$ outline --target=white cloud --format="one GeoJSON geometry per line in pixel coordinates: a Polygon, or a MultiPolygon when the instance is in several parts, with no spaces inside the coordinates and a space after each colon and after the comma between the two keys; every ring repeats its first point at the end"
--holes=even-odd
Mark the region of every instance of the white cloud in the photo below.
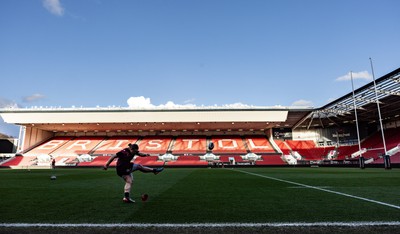
{"type": "Polygon", "coordinates": [[[28,103],[37,101],[42,99],[46,97],[45,96],[41,94],[34,94],[30,96],[23,97],[23,102],[27,102],[28,103]]]}
{"type": "Polygon", "coordinates": [[[127,101],[129,107],[132,108],[153,108],[156,107],[152,104],[151,103],[150,98],[146,98],[142,96],[138,97],[130,97],[127,101]]]}
{"type": "Polygon", "coordinates": [[[0,97],[0,108],[18,108],[18,104],[10,100],[3,98],[0,97]]]}
{"type": "Polygon", "coordinates": [[[63,16],[64,12],[64,9],[61,4],[59,0],[43,0],[42,2],[44,7],[51,13],[58,16],[63,16]]]}
{"type": "MultiPolygon", "coordinates": [[[[217,109],[223,108],[228,109],[246,109],[250,108],[254,109],[261,108],[266,108],[266,106],[258,106],[250,105],[239,102],[231,104],[227,104],[219,105],[216,104],[208,106],[203,105],[199,106],[195,104],[177,104],[171,101],[164,104],[156,105],[152,104],[150,99],[142,96],[138,97],[130,97],[127,102],[129,108],[138,109],[194,109],[198,108],[217,109]]],[[[293,103],[292,106],[301,107],[312,107],[315,105],[311,101],[303,100],[298,100],[293,103]]],[[[283,106],[278,105],[268,108],[287,108],[283,106]]]]}
{"type": "Polygon", "coordinates": [[[238,102],[238,103],[231,104],[227,104],[223,105],[223,107],[230,108],[248,108],[252,106],[249,106],[249,105],[238,102]]]}
{"type": "MultiPolygon", "coordinates": [[[[174,102],[170,101],[169,101],[165,104],[156,105],[152,104],[150,98],[146,98],[146,97],[141,96],[139,97],[130,97],[127,101],[129,108],[142,109],[169,109],[190,108],[198,108],[198,106],[197,105],[188,103],[184,104],[175,104],[174,102]]],[[[220,107],[226,108],[235,109],[241,108],[245,108],[254,107],[238,102],[240,103],[228,104],[223,105],[220,107]]],[[[218,106],[217,105],[209,106],[205,106],[203,105],[200,107],[205,108],[218,108],[218,106]]]]}
{"type": "Polygon", "coordinates": [[[162,104],[156,107],[168,109],[181,108],[194,108],[197,106],[193,104],[186,104],[182,105],[173,103],[175,102],[169,101],[167,103],[163,105],[164,104],[162,104]]]}
{"type": "Polygon", "coordinates": [[[294,102],[293,102],[291,106],[300,106],[305,107],[303,106],[311,107],[313,106],[313,102],[311,101],[309,101],[301,99],[299,100],[298,100],[294,102]]]}
{"type": "MultiPolygon", "coordinates": [[[[353,72],[352,75],[353,79],[365,79],[363,80],[371,81],[372,79],[372,75],[367,72],[369,71],[362,71],[360,72],[353,72]]],[[[351,80],[351,74],[350,72],[345,75],[337,78],[336,77],[336,81],[346,81],[351,80]]]]}
{"type": "Polygon", "coordinates": [[[194,102],[196,100],[193,98],[191,99],[185,100],[184,103],[186,104],[194,102]]]}

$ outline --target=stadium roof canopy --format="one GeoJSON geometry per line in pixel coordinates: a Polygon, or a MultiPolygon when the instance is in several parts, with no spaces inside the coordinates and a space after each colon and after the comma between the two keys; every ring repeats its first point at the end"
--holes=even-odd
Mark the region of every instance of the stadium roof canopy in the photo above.
{"type": "Polygon", "coordinates": [[[151,109],[136,109],[116,107],[104,108],[12,108],[0,109],[0,115],[7,123],[36,128],[47,131],[60,132],[88,132],[92,131],[105,132],[136,131],[196,131],[200,132],[225,131],[235,131],[252,132],[263,131],[273,128],[321,128],[351,124],[355,122],[354,105],[354,100],[356,104],[358,120],[368,124],[378,124],[378,110],[376,100],[376,96],[378,97],[382,119],[384,121],[391,121],[400,120],[400,68],[376,80],[376,94],[373,81],[354,91],[354,98],[352,92],[320,108],[304,107],[272,107],[226,108],[212,107],[208,108],[166,109],[155,108],[151,109]]]}
{"type": "Polygon", "coordinates": [[[221,131],[261,131],[286,124],[292,121],[298,121],[299,118],[311,113],[312,108],[300,108],[296,109],[283,107],[267,108],[261,108],[257,107],[236,109],[210,108],[168,109],[144,109],[116,108],[28,108],[24,109],[18,108],[0,109],[0,114],[5,122],[23,126],[32,127],[47,131],[57,132],[62,131],[74,132],[91,131],[105,132],[134,131],[221,131]]]}
{"type": "Polygon", "coordinates": [[[382,122],[394,122],[400,120],[400,68],[399,68],[375,80],[376,87],[373,81],[357,89],[350,93],[320,108],[318,108],[313,111],[307,116],[302,119],[293,127],[296,128],[301,126],[309,128],[312,126],[325,127],[333,125],[340,126],[349,123],[355,123],[356,119],[355,111],[357,113],[357,118],[359,122],[369,124],[379,124],[379,112],[380,110],[382,122]]]}

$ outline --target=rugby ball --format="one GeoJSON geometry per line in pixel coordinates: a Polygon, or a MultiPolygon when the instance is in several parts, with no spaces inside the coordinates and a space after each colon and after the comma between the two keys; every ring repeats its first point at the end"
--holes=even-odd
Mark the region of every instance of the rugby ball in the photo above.
{"type": "Polygon", "coordinates": [[[209,151],[210,150],[213,150],[214,148],[214,143],[212,142],[210,142],[208,146],[209,151]]]}
{"type": "Polygon", "coordinates": [[[49,178],[52,180],[56,180],[56,176],[54,175],[49,178]]]}
{"type": "Polygon", "coordinates": [[[148,197],[149,197],[148,194],[142,194],[141,197],[141,199],[143,202],[147,201],[148,197]]]}

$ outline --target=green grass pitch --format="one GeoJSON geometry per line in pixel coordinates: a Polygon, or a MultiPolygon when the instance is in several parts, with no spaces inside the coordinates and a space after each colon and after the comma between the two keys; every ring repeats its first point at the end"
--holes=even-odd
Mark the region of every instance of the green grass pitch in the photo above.
{"type": "Polygon", "coordinates": [[[136,201],[135,205],[122,203],[124,181],[116,175],[114,167],[104,171],[99,168],[83,169],[59,169],[53,170],[18,170],[0,169],[0,186],[1,196],[0,203],[2,223],[139,223],[261,223],[322,222],[353,222],[400,221],[400,169],[385,170],[381,168],[369,168],[362,170],[358,168],[213,168],[167,168],[159,174],[135,172],[132,196],[136,201]],[[142,193],[149,193],[149,200],[143,203],[139,198],[142,193]],[[57,176],[57,180],[49,180],[53,172],[57,176]]]}

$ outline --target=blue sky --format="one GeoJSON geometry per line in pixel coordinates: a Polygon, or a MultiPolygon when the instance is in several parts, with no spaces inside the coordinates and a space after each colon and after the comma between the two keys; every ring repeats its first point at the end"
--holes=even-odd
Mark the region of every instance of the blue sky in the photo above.
{"type": "MultiPolygon", "coordinates": [[[[293,106],[302,105],[319,107],[352,91],[347,75],[350,71],[354,72],[356,88],[370,82],[372,78],[369,57],[373,60],[376,79],[399,67],[400,42],[400,1],[396,0],[186,0],[33,0],[1,0],[0,5],[0,77],[1,81],[0,108],[10,106],[26,107],[37,106],[74,107],[141,106],[172,106],[176,105],[205,106],[247,105],[252,106],[293,106]]],[[[1,123],[0,132],[10,131],[1,123]]]]}

